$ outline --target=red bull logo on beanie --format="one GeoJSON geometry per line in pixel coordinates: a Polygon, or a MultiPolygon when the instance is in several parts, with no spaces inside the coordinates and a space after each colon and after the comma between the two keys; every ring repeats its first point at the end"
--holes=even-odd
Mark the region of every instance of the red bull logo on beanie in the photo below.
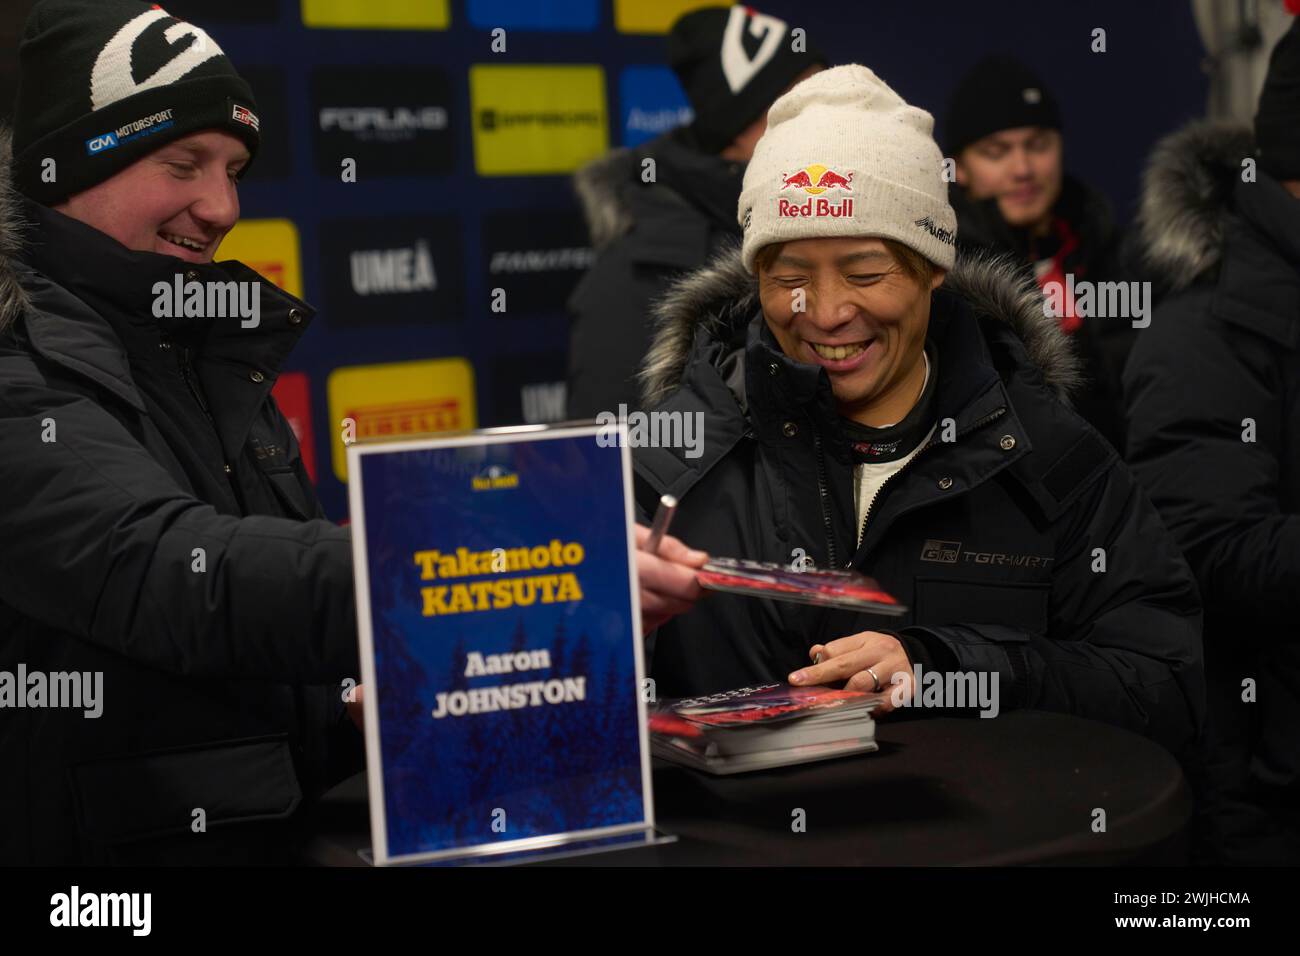
{"type": "Polygon", "coordinates": [[[824,193],[827,189],[836,188],[851,192],[851,182],[854,174],[851,170],[845,175],[840,172],[820,164],[814,164],[789,174],[783,174],[783,190],[789,188],[801,188],[807,193],[813,195],[824,193]]]}
{"type": "MultiPolygon", "coordinates": [[[[820,164],[813,164],[788,174],[782,174],[782,191],[789,189],[800,190],[810,197],[818,197],[832,189],[847,193],[852,191],[853,171],[836,170],[820,164]]],[[[778,198],[778,218],[847,218],[853,216],[853,199],[848,197],[833,201],[828,197],[792,201],[783,196],[778,198]]]]}

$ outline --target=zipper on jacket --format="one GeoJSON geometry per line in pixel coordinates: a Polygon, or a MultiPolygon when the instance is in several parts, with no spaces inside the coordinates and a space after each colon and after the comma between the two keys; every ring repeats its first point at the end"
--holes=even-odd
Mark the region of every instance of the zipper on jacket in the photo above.
{"type": "Polygon", "coordinates": [[[216,424],[204,397],[199,387],[190,362],[190,351],[188,347],[183,347],[177,351],[179,364],[182,376],[188,388],[212,426],[216,431],[216,424]]]}
{"type": "Polygon", "coordinates": [[[814,426],[813,434],[816,456],[818,487],[827,545],[829,566],[833,568],[837,567],[837,561],[833,535],[833,526],[829,507],[826,477],[826,470],[820,430],[814,426]]]}
{"type": "MultiPolygon", "coordinates": [[[[203,395],[190,361],[191,351],[184,346],[177,350],[177,355],[181,373],[184,381],[212,427],[220,449],[220,435],[215,420],[203,395]]],[[[223,460],[223,470],[233,495],[241,510],[245,510],[244,501],[234,478],[232,466],[223,460]]]]}
{"type": "MultiPolygon", "coordinates": [[[[859,536],[855,544],[855,551],[865,539],[867,525],[873,508],[881,493],[895,478],[907,471],[910,466],[927,451],[939,443],[931,439],[897,471],[890,475],[876,490],[868,504],[859,531],[859,536]]],[[[963,432],[957,433],[954,439],[968,435],[990,423],[1005,414],[1006,408],[1002,407],[980,419],[963,432]]],[[[851,557],[845,567],[852,567],[851,557]]]]}

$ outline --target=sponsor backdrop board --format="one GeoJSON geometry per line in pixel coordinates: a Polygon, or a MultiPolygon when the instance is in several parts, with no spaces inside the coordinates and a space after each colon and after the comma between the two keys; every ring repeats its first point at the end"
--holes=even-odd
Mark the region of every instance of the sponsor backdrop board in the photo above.
{"type": "MultiPolygon", "coordinates": [[[[397,434],[561,419],[568,324],[563,304],[592,257],[569,176],[576,166],[612,147],[640,144],[690,119],[689,105],[666,61],[665,31],[684,10],[720,3],[692,0],[164,0],[162,7],[210,31],[252,85],[258,99],[264,147],[239,190],[244,220],[225,241],[217,258],[239,258],[320,311],[285,367],[293,376],[274,392],[287,403],[328,516],[343,521],[348,513],[340,419],[344,410],[362,413],[358,426],[397,434]]],[[[1125,0],[1045,7],[1036,0],[1004,0],[994,17],[980,4],[837,3],[813,7],[791,0],[773,0],[756,8],[799,27],[836,62],[866,62],[909,100],[941,116],[956,77],[988,51],[1014,50],[1051,81],[1067,118],[1066,144],[1069,169],[1112,195],[1121,218],[1128,218],[1142,159],[1157,137],[1203,109],[1206,89],[1190,4],[1135,4],[1125,0]],[[1110,29],[1108,53],[1090,53],[1091,31],[1100,25],[1110,29]],[[1130,101],[1140,91],[1140,106],[1119,112],[1113,103],[1130,101]]],[[[0,50],[0,82],[16,65],[16,49],[0,50]]],[[[800,189],[801,203],[821,197],[800,189]]]]}

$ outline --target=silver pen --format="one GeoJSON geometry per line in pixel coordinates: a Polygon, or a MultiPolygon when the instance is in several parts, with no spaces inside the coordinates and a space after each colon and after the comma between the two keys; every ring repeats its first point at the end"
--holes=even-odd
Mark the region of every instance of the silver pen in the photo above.
{"type": "Polygon", "coordinates": [[[675,497],[665,494],[661,498],[652,523],[650,534],[645,543],[644,550],[652,554],[656,554],[672,520],[678,503],[675,497]]]}

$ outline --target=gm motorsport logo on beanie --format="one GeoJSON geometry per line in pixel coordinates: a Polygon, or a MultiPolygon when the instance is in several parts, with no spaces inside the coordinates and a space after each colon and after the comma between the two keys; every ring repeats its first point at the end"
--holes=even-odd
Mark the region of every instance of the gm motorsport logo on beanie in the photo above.
{"type": "Polygon", "coordinates": [[[161,6],[133,0],[41,0],[29,16],[19,48],[20,73],[13,132],[13,178],[20,192],[48,206],[101,182],[169,142],[200,131],[219,129],[240,137],[253,155],[259,143],[259,120],[252,92],[216,43],[203,29],[170,16],[161,6]]]}
{"type": "Polygon", "coordinates": [[[929,113],[909,105],[865,66],[846,65],[816,73],[779,98],[770,108],[767,127],[746,170],[737,214],[743,230],[742,261],[752,273],[756,254],[766,245],[813,238],[850,237],[887,237],[912,248],[943,269],[951,269],[955,259],[956,220],[942,176],[943,157],[932,135],[933,120],[929,113]]]}

